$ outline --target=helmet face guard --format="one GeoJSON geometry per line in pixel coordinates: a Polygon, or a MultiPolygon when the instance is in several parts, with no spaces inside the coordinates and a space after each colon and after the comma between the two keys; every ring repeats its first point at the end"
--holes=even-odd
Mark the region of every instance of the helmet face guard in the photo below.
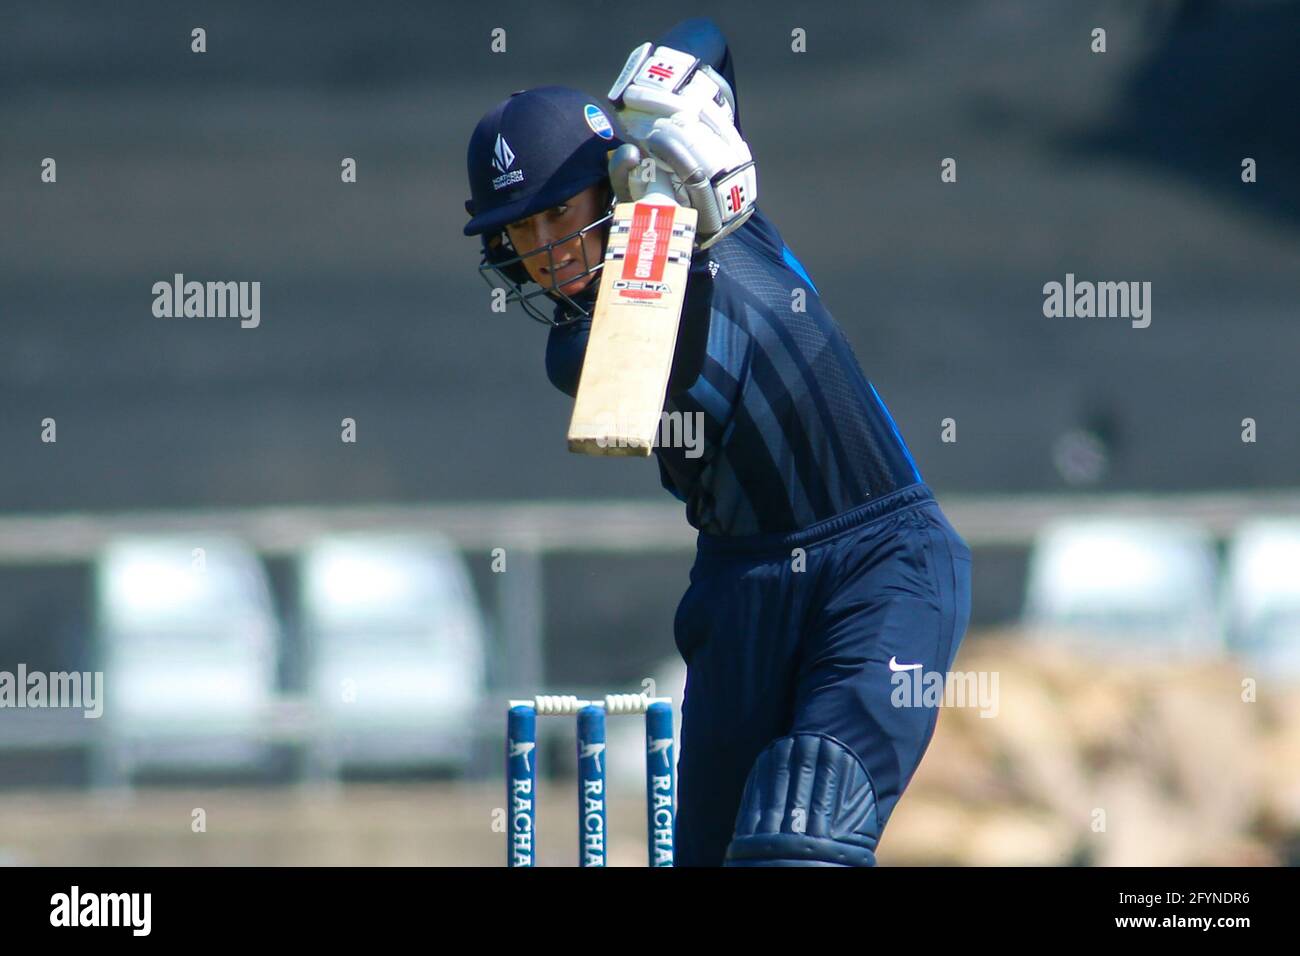
{"type": "MultiPolygon", "coordinates": [[[[580,229],[522,254],[515,249],[506,231],[483,235],[483,255],[478,271],[491,288],[506,290],[506,303],[518,303],[529,317],[548,326],[563,326],[579,320],[591,318],[591,311],[559,288],[537,286],[524,265],[524,260],[545,254],[552,276],[555,268],[554,250],[576,239],[582,240],[594,230],[605,230],[612,219],[614,202],[612,196],[609,206],[601,217],[580,229]],[[556,318],[556,304],[561,307],[562,318],[556,318]],[[530,284],[536,285],[530,290],[524,287],[530,284]]],[[[562,284],[567,286],[587,276],[597,276],[604,267],[603,257],[594,263],[589,260],[585,241],[579,241],[583,259],[583,270],[562,284]]],[[[586,294],[591,287],[590,282],[577,295],[590,299],[586,294]]]]}

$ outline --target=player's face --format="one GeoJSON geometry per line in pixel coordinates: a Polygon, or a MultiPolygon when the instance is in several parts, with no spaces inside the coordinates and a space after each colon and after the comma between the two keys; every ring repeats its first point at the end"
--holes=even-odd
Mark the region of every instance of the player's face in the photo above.
{"type": "Polygon", "coordinates": [[[580,292],[599,275],[587,271],[603,260],[605,229],[593,229],[582,235],[575,235],[605,215],[608,198],[607,188],[599,183],[570,198],[567,202],[507,226],[507,232],[514,249],[525,257],[523,263],[531,279],[545,289],[557,289],[570,296],[580,292]],[[567,239],[552,247],[548,255],[547,244],[567,239]]]}

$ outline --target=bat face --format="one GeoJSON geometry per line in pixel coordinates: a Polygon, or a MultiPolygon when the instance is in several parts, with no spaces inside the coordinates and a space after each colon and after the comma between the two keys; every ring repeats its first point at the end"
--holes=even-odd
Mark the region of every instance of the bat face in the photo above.
{"type": "Polygon", "coordinates": [[[643,201],[615,206],[580,382],[568,435],[569,451],[600,456],[648,456],[655,444],[674,352],[695,235],[696,210],[677,205],[661,194],[650,194],[643,201]]]}

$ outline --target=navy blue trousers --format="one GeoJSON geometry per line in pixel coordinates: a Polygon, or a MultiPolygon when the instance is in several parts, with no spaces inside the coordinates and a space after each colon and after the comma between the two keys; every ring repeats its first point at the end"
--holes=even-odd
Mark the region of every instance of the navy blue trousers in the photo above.
{"type": "Polygon", "coordinates": [[[675,614],[675,640],[687,667],[679,761],[676,865],[713,867],[723,863],[746,779],[757,756],[772,740],[797,732],[824,732],[842,741],[862,759],[875,787],[881,828],[915,771],[934,732],[939,710],[934,707],[896,707],[891,703],[896,669],[922,665],[924,672],[949,671],[969,620],[971,554],[924,484],[915,484],[798,533],[735,538],[701,535],[689,587],[675,614]]]}

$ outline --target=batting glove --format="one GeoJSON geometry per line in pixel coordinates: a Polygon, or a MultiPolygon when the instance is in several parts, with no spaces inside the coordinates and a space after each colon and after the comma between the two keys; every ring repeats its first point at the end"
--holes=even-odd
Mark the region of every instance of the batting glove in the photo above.
{"type": "Polygon", "coordinates": [[[697,210],[697,248],[705,249],[742,225],[752,213],[757,196],[756,171],[750,150],[735,126],[734,92],[720,74],[688,53],[646,43],[634,50],[609,94],[632,146],[616,151],[610,162],[611,181],[621,201],[641,199],[649,183],[661,171],[669,175],[678,201],[697,210]]]}

